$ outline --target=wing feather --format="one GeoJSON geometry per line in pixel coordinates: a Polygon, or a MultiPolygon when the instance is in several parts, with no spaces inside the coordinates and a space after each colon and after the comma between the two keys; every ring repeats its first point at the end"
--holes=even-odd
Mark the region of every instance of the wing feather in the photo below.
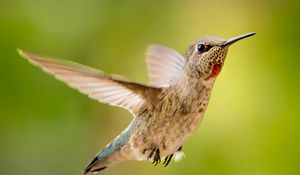
{"type": "Polygon", "coordinates": [[[169,84],[172,78],[181,71],[186,63],[185,59],[177,52],[174,50],[170,48],[160,45],[151,45],[148,49],[146,55],[146,59],[149,77],[150,79],[150,85],[158,87],[167,87],[169,84]]]}
{"type": "Polygon", "coordinates": [[[64,82],[71,87],[78,90],[82,93],[87,95],[91,98],[103,103],[107,103],[111,105],[116,106],[122,107],[128,110],[135,115],[148,99],[152,96],[154,91],[156,92],[158,89],[131,82],[114,77],[106,75],[100,71],[73,62],[67,61],[63,61],[44,57],[20,50],[19,51],[20,55],[25,58],[29,60],[31,63],[40,67],[46,72],[55,76],[59,80],[64,82]]]}

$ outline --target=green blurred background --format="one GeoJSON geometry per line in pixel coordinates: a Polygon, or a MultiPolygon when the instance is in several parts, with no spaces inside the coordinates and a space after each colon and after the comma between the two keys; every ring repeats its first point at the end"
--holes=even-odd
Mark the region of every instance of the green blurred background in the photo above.
{"type": "Polygon", "coordinates": [[[147,44],[160,43],[171,47],[183,54],[191,41],[205,34],[228,38],[251,31],[258,32],[255,36],[231,46],[224,68],[215,84],[208,110],[198,131],[184,144],[184,150],[187,156],[179,163],[172,162],[166,169],[161,166],[153,167],[150,162],[124,162],[102,172],[107,175],[121,174],[166,175],[184,174],[223,175],[275,175],[300,174],[300,132],[299,91],[300,87],[299,70],[300,59],[298,55],[300,36],[300,6],[299,1],[280,0],[270,1],[240,1],[236,0],[226,1],[197,1],[189,0],[183,1],[93,0],[0,0],[0,76],[1,80],[0,91],[0,175],[72,175],[80,174],[85,165],[91,160],[96,153],[123,130],[132,118],[128,112],[122,109],[101,104],[89,99],[33,66],[19,56],[16,49],[21,48],[42,54],[71,60],[101,69],[106,72],[124,75],[135,81],[147,83],[147,74],[144,62],[144,54],[147,44]]]}

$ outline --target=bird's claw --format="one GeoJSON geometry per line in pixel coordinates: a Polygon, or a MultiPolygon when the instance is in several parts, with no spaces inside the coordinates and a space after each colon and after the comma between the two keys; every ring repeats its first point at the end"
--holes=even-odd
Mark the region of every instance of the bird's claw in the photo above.
{"type": "Polygon", "coordinates": [[[172,154],[170,155],[169,155],[165,158],[163,164],[165,168],[170,162],[173,156],[173,154],[172,154]]]}
{"type": "Polygon", "coordinates": [[[148,159],[151,159],[153,156],[153,160],[152,165],[153,163],[155,167],[157,165],[161,162],[160,155],[160,150],[159,149],[155,149],[153,150],[152,150],[148,157],[148,159]]]}

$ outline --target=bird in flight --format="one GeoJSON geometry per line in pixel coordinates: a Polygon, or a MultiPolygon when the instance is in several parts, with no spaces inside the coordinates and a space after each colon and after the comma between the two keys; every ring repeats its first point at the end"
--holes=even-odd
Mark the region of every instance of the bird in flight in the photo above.
{"type": "Polygon", "coordinates": [[[46,72],[53,75],[59,80],[100,102],[127,109],[133,116],[133,120],[126,129],[99,152],[83,171],[84,175],[100,171],[118,162],[128,160],[150,160],[155,165],[162,162],[166,167],[172,159],[179,160],[183,157],[182,147],[187,138],[191,136],[199,126],[207,107],[213,85],[224,64],[225,59],[229,46],[237,41],[256,34],[252,32],[227,40],[216,37],[205,36],[198,39],[190,45],[186,53],[186,58],[181,55],[173,49],[160,45],[151,45],[148,49],[146,55],[146,60],[150,81],[149,85],[145,85],[127,80],[119,77],[108,75],[98,70],[72,62],[40,56],[23,50],[18,50],[20,55],[25,58],[31,63],[41,68],[46,72]]]}

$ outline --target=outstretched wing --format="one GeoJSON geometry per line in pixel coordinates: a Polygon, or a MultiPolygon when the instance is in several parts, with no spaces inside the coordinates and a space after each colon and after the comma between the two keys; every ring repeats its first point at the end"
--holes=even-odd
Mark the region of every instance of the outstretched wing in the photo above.
{"type": "Polygon", "coordinates": [[[122,107],[128,110],[135,115],[148,98],[156,92],[156,88],[149,87],[139,84],[122,80],[118,78],[106,75],[100,71],[73,62],[67,61],[63,61],[54,59],[46,58],[27,52],[19,50],[20,55],[28,60],[33,64],[37,66],[42,68],[44,71],[53,75],[58,79],[64,82],[69,85],[69,86],[78,90],[84,94],[86,94],[91,98],[103,103],[107,103],[111,105],[116,106],[122,107]]]}
{"type": "Polygon", "coordinates": [[[150,45],[147,51],[146,55],[146,59],[149,77],[150,79],[150,85],[158,87],[168,87],[170,81],[175,75],[181,71],[186,63],[184,57],[179,54],[179,53],[172,49],[161,45],[150,45]]]}

